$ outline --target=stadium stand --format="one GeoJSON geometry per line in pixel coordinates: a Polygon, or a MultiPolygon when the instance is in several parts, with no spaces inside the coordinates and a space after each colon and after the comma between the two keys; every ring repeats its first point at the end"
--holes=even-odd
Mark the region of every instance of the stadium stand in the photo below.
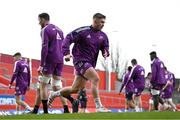
{"type": "MultiPolygon", "coordinates": [[[[116,91],[115,93],[116,75],[115,73],[111,73],[111,92],[107,92],[106,88],[106,84],[105,71],[102,71],[98,70],[98,74],[99,74],[101,80],[99,86],[101,99],[104,106],[108,108],[124,108],[125,103],[125,99],[124,94],[120,94],[120,96],[116,91]]],[[[14,90],[12,89],[8,89],[8,85],[12,74],[13,68],[13,57],[10,55],[4,54],[0,54],[0,96],[6,96],[10,95],[12,96],[14,94],[14,90]]],[[[26,96],[25,97],[25,101],[31,106],[35,105],[34,104],[35,97],[36,93],[36,89],[37,75],[37,69],[39,66],[40,61],[39,60],[31,59],[32,79],[31,86],[31,90],[27,92],[26,96]]],[[[73,66],[64,65],[62,76],[63,78],[63,85],[65,86],[69,86],[72,84],[74,77],[74,70],[73,66]]],[[[88,102],[87,107],[90,108],[95,108],[94,101],[89,88],[91,87],[91,84],[88,80],[87,85],[87,90],[88,102]]],[[[148,109],[148,104],[149,94],[144,94],[142,98],[143,103],[143,107],[144,109],[148,109]]],[[[0,107],[1,110],[4,110],[15,109],[15,105],[13,104],[1,104],[0,107]]],[[[52,107],[55,108],[62,108],[62,105],[59,99],[57,97],[54,102],[52,107]]],[[[75,94],[74,97],[77,97],[75,94]]],[[[0,99],[0,100],[4,100],[2,99],[0,99]]]]}

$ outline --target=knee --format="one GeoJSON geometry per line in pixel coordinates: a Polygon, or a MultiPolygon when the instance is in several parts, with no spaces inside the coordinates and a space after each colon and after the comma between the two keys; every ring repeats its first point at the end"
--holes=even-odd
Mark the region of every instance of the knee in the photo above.
{"type": "Polygon", "coordinates": [[[51,85],[53,89],[53,91],[56,91],[61,89],[62,88],[62,84],[61,80],[52,80],[51,85]]]}
{"type": "Polygon", "coordinates": [[[39,79],[41,85],[44,86],[45,86],[50,82],[51,78],[50,76],[40,76],[39,79]]]}
{"type": "Polygon", "coordinates": [[[99,82],[100,78],[98,77],[97,77],[93,79],[92,82],[93,85],[97,85],[99,82]]]}

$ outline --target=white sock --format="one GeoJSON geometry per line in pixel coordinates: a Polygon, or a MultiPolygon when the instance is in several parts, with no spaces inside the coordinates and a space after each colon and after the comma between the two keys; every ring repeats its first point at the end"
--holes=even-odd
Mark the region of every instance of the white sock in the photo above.
{"type": "Polygon", "coordinates": [[[100,98],[95,98],[94,100],[96,107],[97,108],[102,107],[102,104],[100,98]]]}
{"type": "Polygon", "coordinates": [[[139,112],[139,107],[137,106],[135,106],[135,111],[138,112],[139,112]]]}
{"type": "Polygon", "coordinates": [[[175,109],[177,109],[175,104],[171,101],[169,102],[170,108],[177,110],[175,109]]]}
{"type": "Polygon", "coordinates": [[[26,105],[26,109],[30,110],[31,112],[32,108],[28,105],[26,105]]]}

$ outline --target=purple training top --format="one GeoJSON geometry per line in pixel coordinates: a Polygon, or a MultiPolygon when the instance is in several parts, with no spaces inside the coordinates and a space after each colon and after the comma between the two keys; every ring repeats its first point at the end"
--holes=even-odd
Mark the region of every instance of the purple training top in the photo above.
{"type": "Polygon", "coordinates": [[[89,63],[94,67],[96,66],[97,58],[98,58],[99,50],[101,50],[103,55],[106,51],[107,52],[109,57],[109,43],[107,35],[103,32],[98,30],[96,30],[91,26],[84,26],[86,27],[81,27],[75,30],[68,34],[63,42],[62,49],[63,47],[63,54],[65,55],[70,54],[70,50],[69,48],[72,43],[74,43],[74,45],[72,51],[73,59],[73,63],[75,64],[81,61],[84,61],[89,63]]]}
{"type": "Polygon", "coordinates": [[[63,63],[62,45],[62,43],[64,39],[63,33],[61,29],[60,29],[56,26],[52,24],[50,24],[46,25],[43,29],[42,27],[41,35],[42,41],[41,60],[41,66],[43,66],[47,63],[63,63]]]}
{"type": "Polygon", "coordinates": [[[130,81],[128,80],[129,79],[130,72],[127,72],[124,76],[123,78],[123,84],[122,85],[123,88],[125,86],[125,91],[126,93],[134,92],[134,84],[133,84],[133,80],[130,80],[130,81]],[[127,83],[128,82],[128,83],[127,83]],[[126,86],[125,85],[126,85],[126,86]]]}
{"type": "Polygon", "coordinates": [[[129,77],[129,81],[130,80],[132,79],[134,84],[134,87],[137,88],[144,88],[145,86],[145,71],[143,67],[139,65],[136,65],[132,68],[131,73],[129,77]]]}
{"type": "Polygon", "coordinates": [[[29,65],[28,64],[24,59],[19,59],[21,60],[16,61],[14,65],[14,67],[13,76],[12,76],[10,84],[12,84],[15,80],[16,82],[16,88],[17,86],[19,87],[23,86],[24,87],[28,87],[30,84],[30,78],[31,78],[29,65]]]}
{"type": "Polygon", "coordinates": [[[164,63],[158,58],[157,58],[155,59],[154,59],[151,65],[152,76],[151,81],[152,84],[165,85],[166,84],[165,75],[164,63]]]}

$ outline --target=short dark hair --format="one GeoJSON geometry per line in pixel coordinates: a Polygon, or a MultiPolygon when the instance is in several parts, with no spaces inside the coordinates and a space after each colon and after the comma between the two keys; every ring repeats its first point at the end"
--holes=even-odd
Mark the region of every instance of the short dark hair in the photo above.
{"type": "Polygon", "coordinates": [[[153,73],[149,72],[148,72],[147,76],[151,75],[153,73]]]}
{"type": "Polygon", "coordinates": [[[132,67],[130,66],[128,66],[128,71],[131,71],[132,67]]]}
{"type": "Polygon", "coordinates": [[[50,20],[50,17],[48,13],[41,13],[41,15],[40,13],[38,17],[41,18],[42,18],[48,21],[50,20]]]}
{"type": "Polygon", "coordinates": [[[21,54],[22,53],[18,52],[14,54],[13,57],[17,56],[21,56],[21,54]]]}
{"type": "Polygon", "coordinates": [[[131,62],[133,64],[137,64],[137,60],[136,59],[132,59],[131,62]]]}
{"type": "Polygon", "coordinates": [[[97,18],[98,19],[102,19],[102,18],[106,19],[106,16],[100,13],[96,13],[93,15],[93,19],[97,18]]]}
{"type": "Polygon", "coordinates": [[[150,55],[158,56],[157,55],[155,51],[153,51],[149,53],[151,54],[150,55]]]}

